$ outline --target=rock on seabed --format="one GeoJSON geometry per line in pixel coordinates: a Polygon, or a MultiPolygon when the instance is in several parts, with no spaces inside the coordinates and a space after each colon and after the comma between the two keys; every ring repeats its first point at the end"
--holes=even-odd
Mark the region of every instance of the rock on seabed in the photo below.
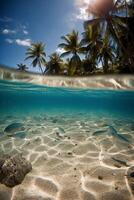
{"type": "Polygon", "coordinates": [[[19,154],[17,154],[13,156],[7,155],[2,155],[0,158],[0,183],[5,185],[9,187],[13,187],[21,183],[24,179],[27,173],[29,173],[32,169],[31,163],[30,163],[24,158],[19,154]]]}

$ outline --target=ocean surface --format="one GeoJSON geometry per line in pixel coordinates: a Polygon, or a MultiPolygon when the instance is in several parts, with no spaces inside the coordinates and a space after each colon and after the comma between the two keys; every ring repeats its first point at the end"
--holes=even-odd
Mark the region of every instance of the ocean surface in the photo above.
{"type": "Polygon", "coordinates": [[[32,165],[32,171],[27,175],[22,183],[14,188],[10,189],[0,184],[0,194],[4,200],[81,200],[114,200],[118,199],[125,200],[130,200],[134,199],[133,194],[134,192],[131,186],[131,181],[127,176],[128,170],[134,166],[134,90],[84,89],[79,89],[59,87],[50,87],[28,83],[0,80],[0,151],[1,155],[4,153],[21,153],[32,165]]]}

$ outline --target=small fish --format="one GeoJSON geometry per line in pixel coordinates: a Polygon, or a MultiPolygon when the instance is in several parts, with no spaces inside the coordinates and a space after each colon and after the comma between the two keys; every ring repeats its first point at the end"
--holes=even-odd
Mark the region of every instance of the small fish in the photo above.
{"type": "Polygon", "coordinates": [[[9,125],[4,129],[4,132],[11,133],[18,131],[20,131],[24,130],[23,124],[21,123],[13,123],[9,125]]]}
{"type": "Polygon", "coordinates": [[[65,130],[62,128],[60,127],[58,128],[60,132],[65,133],[65,130]]]}
{"type": "Polygon", "coordinates": [[[61,139],[64,137],[62,136],[61,136],[59,132],[56,132],[56,136],[61,139]]]}
{"type": "Polygon", "coordinates": [[[129,140],[122,135],[118,133],[114,127],[110,125],[109,124],[109,128],[110,134],[116,137],[117,137],[122,140],[129,143],[129,140]]]}
{"type": "Polygon", "coordinates": [[[24,139],[26,137],[26,133],[24,132],[18,132],[14,134],[13,137],[18,138],[24,139]]]}
{"type": "Polygon", "coordinates": [[[112,157],[113,160],[125,166],[129,166],[126,161],[125,161],[112,157]]]}
{"type": "Polygon", "coordinates": [[[100,130],[96,131],[92,134],[95,136],[97,136],[105,133],[107,131],[105,130],[100,130]]]}

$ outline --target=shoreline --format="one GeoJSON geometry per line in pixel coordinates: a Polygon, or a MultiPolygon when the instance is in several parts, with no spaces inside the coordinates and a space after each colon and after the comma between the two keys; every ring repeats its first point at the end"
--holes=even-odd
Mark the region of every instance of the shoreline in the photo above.
{"type": "Polygon", "coordinates": [[[34,84],[47,86],[52,87],[61,87],[79,89],[107,89],[126,90],[134,90],[134,76],[132,75],[95,75],[88,77],[81,77],[53,76],[43,76],[38,74],[26,72],[21,72],[14,69],[4,68],[5,67],[0,67],[0,79],[2,80],[6,80],[10,81],[10,80],[18,82],[25,82],[34,84]]]}

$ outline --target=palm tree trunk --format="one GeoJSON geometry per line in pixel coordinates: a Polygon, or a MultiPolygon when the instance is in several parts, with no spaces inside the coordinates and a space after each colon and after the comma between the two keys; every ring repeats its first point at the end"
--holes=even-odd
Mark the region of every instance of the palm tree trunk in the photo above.
{"type": "Polygon", "coordinates": [[[106,61],[104,57],[102,62],[103,64],[103,70],[104,74],[107,74],[108,70],[108,66],[106,61]]]}
{"type": "Polygon", "coordinates": [[[39,62],[39,67],[42,73],[43,76],[44,72],[42,68],[40,63],[39,62]]]}

